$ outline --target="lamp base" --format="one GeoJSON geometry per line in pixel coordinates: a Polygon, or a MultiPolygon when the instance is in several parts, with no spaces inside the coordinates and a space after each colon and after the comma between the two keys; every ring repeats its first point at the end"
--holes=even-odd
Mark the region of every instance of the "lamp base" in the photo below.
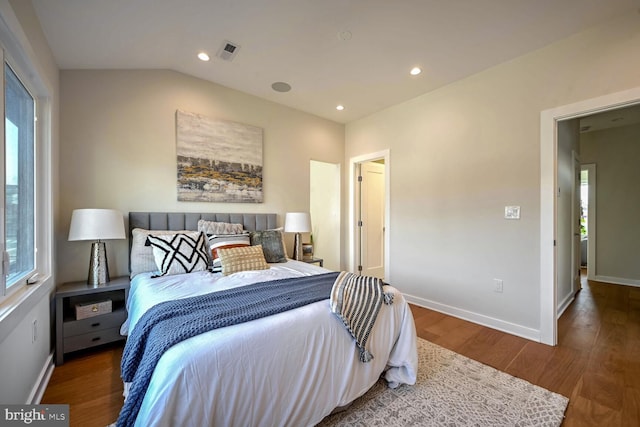
{"type": "Polygon", "coordinates": [[[99,241],[92,243],[89,270],[87,284],[92,287],[97,287],[110,281],[107,260],[106,247],[104,242],[99,241]]]}
{"type": "Polygon", "coordinates": [[[293,259],[300,261],[303,259],[302,242],[302,240],[301,233],[295,233],[294,240],[294,244],[293,259]]]}

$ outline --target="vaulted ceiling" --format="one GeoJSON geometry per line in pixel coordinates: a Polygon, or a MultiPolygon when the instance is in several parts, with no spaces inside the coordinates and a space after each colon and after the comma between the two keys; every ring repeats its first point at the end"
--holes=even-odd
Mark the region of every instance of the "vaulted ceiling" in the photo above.
{"type": "Polygon", "coordinates": [[[624,13],[637,13],[639,0],[244,0],[31,0],[59,67],[63,69],[172,69],[342,123],[349,122],[430,91],[541,47],[624,13]],[[238,47],[231,62],[215,55],[227,41],[238,47]],[[289,92],[278,92],[271,87],[276,82],[286,83],[292,87],[289,92]],[[205,63],[195,56],[200,52],[207,52],[211,59],[205,63]],[[408,71],[417,66],[423,71],[413,77],[408,71]],[[336,105],[344,105],[344,111],[336,111],[336,105]]]}

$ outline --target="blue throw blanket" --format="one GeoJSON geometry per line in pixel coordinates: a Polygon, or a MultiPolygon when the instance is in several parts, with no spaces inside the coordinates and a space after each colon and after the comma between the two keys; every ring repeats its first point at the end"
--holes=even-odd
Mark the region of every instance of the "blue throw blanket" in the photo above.
{"type": "Polygon", "coordinates": [[[241,323],[279,313],[329,298],[332,287],[339,272],[332,272],[324,274],[276,280],[249,285],[199,296],[161,303],[153,307],[143,315],[128,338],[124,351],[121,364],[122,377],[125,382],[132,382],[131,387],[117,421],[117,427],[133,425],[147,390],[153,372],[160,358],[168,348],[186,339],[214,329],[241,323]]]}

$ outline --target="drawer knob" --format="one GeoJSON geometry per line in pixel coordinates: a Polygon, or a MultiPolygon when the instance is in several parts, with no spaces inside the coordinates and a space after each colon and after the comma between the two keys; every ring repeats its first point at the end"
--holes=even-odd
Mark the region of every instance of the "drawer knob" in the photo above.
{"type": "Polygon", "coordinates": [[[100,340],[100,337],[96,337],[92,339],[92,342],[95,342],[100,340]]]}
{"type": "Polygon", "coordinates": [[[96,322],[96,323],[91,324],[91,327],[95,327],[100,326],[100,322],[96,322]]]}

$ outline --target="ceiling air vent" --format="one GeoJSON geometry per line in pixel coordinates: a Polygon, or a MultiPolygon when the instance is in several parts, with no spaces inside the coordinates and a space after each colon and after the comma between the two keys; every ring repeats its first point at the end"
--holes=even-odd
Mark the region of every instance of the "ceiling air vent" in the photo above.
{"type": "Polygon", "coordinates": [[[218,57],[226,61],[232,61],[238,52],[240,47],[240,46],[232,42],[225,40],[222,44],[220,48],[217,53],[218,57]]]}

